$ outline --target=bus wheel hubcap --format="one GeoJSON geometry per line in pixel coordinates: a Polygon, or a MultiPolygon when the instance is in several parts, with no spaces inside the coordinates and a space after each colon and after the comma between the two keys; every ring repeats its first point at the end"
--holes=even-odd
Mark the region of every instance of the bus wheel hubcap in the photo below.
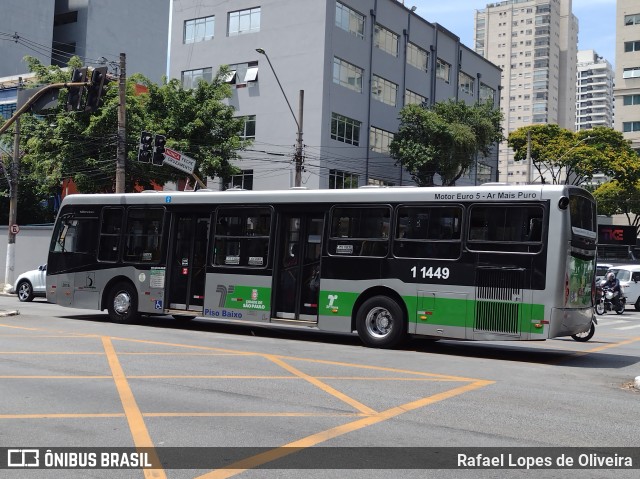
{"type": "Polygon", "coordinates": [[[114,301],[114,310],[119,314],[124,314],[130,309],[131,303],[131,299],[129,295],[125,292],[120,292],[115,296],[114,301]]]}
{"type": "Polygon", "coordinates": [[[384,308],[378,307],[372,309],[368,314],[366,320],[367,330],[372,336],[379,337],[383,337],[389,334],[393,323],[392,318],[388,310],[384,308]]]}

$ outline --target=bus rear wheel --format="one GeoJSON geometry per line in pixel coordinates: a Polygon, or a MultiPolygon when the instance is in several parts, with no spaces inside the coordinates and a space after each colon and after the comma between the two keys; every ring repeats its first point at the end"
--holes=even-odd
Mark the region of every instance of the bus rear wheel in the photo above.
{"type": "Polygon", "coordinates": [[[363,343],[369,347],[384,348],[392,348],[398,345],[405,339],[407,330],[407,324],[401,307],[391,298],[384,296],[374,296],[364,302],[357,312],[356,319],[356,326],[358,334],[363,343]]]}
{"type": "Polygon", "coordinates": [[[108,302],[108,311],[109,317],[112,322],[123,323],[128,323],[134,321],[138,316],[138,305],[137,292],[131,283],[125,282],[121,282],[113,286],[110,292],[108,302]]]}

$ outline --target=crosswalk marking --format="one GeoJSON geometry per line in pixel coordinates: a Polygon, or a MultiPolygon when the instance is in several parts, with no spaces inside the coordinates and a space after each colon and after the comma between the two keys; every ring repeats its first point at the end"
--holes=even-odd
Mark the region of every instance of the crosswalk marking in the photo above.
{"type": "Polygon", "coordinates": [[[598,325],[606,326],[610,326],[616,324],[625,323],[625,324],[629,322],[628,320],[614,320],[608,321],[610,320],[605,320],[599,319],[598,321],[598,325]]]}
{"type": "Polygon", "coordinates": [[[617,330],[629,330],[633,329],[640,328],[640,324],[637,324],[635,325],[623,327],[615,328],[617,330]]]}

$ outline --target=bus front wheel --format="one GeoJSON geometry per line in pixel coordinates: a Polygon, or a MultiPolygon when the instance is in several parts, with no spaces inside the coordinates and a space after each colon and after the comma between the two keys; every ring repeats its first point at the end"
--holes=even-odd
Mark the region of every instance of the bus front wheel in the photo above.
{"type": "Polygon", "coordinates": [[[108,311],[109,317],[112,322],[123,323],[133,322],[138,316],[137,292],[132,284],[125,282],[119,282],[110,290],[108,305],[108,311]]]}
{"type": "Polygon", "coordinates": [[[392,348],[401,343],[406,336],[407,327],[402,308],[392,299],[385,296],[375,296],[365,301],[359,309],[356,316],[356,326],[358,334],[363,343],[369,347],[384,348],[392,348]]]}

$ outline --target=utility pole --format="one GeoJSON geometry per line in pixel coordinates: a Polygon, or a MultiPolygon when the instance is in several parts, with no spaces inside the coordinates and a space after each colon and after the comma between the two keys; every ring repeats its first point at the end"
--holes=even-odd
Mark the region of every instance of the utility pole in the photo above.
{"type": "Polygon", "coordinates": [[[126,53],[120,53],[119,81],[119,95],[118,118],[118,135],[115,183],[115,193],[125,193],[126,143],[126,53]]]}
{"type": "Polygon", "coordinates": [[[295,186],[300,188],[303,166],[303,144],[302,140],[303,132],[303,114],[304,94],[304,90],[299,90],[299,110],[297,122],[298,129],[296,142],[295,165],[295,186]]]}
{"type": "MultiPolygon", "coordinates": [[[[20,123],[19,118],[16,118],[14,128],[14,136],[13,159],[10,169],[9,174],[10,203],[8,225],[8,238],[5,273],[5,289],[12,285],[15,277],[15,248],[16,234],[13,229],[13,225],[17,225],[17,214],[18,192],[20,161],[20,153],[19,149],[20,141],[20,123]]],[[[21,77],[18,84],[23,82],[21,77]]]]}

